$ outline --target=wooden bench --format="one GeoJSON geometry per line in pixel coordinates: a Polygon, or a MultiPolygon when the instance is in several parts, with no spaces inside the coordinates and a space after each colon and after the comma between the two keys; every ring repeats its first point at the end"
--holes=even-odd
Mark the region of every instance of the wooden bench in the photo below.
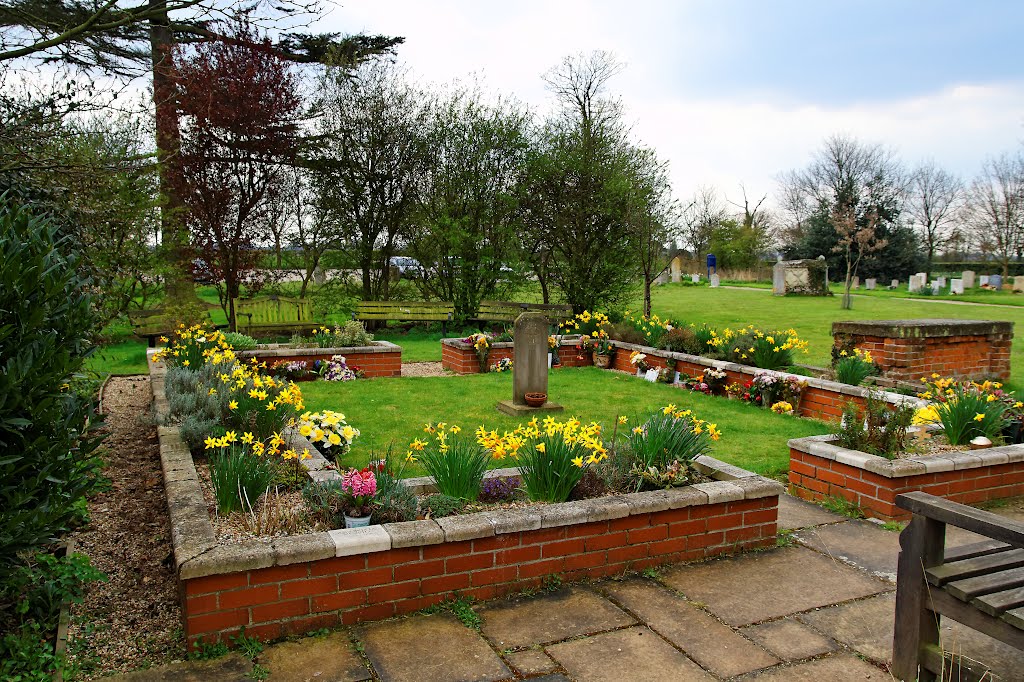
{"type": "Polygon", "coordinates": [[[442,334],[446,333],[446,324],[454,318],[454,304],[450,302],[420,302],[398,301],[360,301],[352,316],[354,320],[367,321],[396,321],[427,322],[437,321],[442,323],[442,334]]]}
{"type": "Polygon", "coordinates": [[[952,656],[942,648],[939,638],[941,616],[946,616],[1020,650],[1024,650],[1024,524],[990,513],[920,492],[898,495],[895,505],[912,513],[912,520],[900,536],[892,674],[898,681],[933,680],[942,672],[957,680],[981,680],[988,670],[980,663],[952,656]],[[986,540],[961,547],[945,549],[945,528],[948,524],[985,536],[986,540]]]}
{"type": "Polygon", "coordinates": [[[309,299],[271,296],[251,299],[234,298],[234,309],[237,329],[251,336],[260,332],[305,332],[321,325],[314,320],[312,304],[309,299]]]}
{"type": "MultiPolygon", "coordinates": [[[[174,330],[176,321],[166,314],[163,308],[154,308],[129,311],[127,314],[135,336],[146,339],[149,347],[154,347],[156,340],[160,337],[170,337],[174,330]]],[[[208,309],[200,322],[208,326],[214,326],[208,309]]]]}
{"type": "Polygon", "coordinates": [[[565,304],[546,304],[500,301],[481,301],[476,316],[470,319],[485,322],[494,322],[511,323],[523,312],[541,312],[548,315],[550,321],[554,324],[573,316],[572,306],[565,304]]]}

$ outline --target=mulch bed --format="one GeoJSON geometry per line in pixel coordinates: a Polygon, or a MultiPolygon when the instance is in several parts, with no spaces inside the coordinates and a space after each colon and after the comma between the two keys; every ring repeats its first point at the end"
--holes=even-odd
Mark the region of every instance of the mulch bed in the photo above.
{"type": "Polygon", "coordinates": [[[112,481],[109,489],[89,501],[90,522],[73,534],[79,552],[88,555],[93,565],[108,576],[109,580],[90,585],[83,604],[73,606],[69,648],[73,665],[80,666],[82,680],[184,659],[185,651],[170,533],[157,436],[150,409],[152,397],[148,376],[111,378],[103,393],[103,409],[106,414],[105,475],[112,481]]]}

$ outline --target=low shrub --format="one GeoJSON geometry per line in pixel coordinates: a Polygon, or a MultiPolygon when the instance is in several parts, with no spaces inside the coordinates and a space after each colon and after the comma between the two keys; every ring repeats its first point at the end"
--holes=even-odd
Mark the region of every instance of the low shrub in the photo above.
{"type": "Polygon", "coordinates": [[[330,480],[326,481],[310,481],[302,489],[302,497],[311,516],[315,519],[334,529],[343,527],[344,493],[341,480],[330,480]]]}
{"type": "Polygon", "coordinates": [[[211,481],[219,513],[226,514],[248,507],[254,507],[257,501],[270,487],[276,475],[275,467],[270,459],[257,455],[243,443],[229,442],[225,445],[211,447],[210,450],[217,450],[208,455],[211,481]]]}
{"type": "Polygon", "coordinates": [[[670,319],[662,319],[656,314],[637,316],[631,315],[628,310],[621,324],[615,326],[620,327],[630,326],[643,340],[640,344],[652,347],[658,347],[661,337],[672,327],[670,319]]]}
{"type": "Polygon", "coordinates": [[[235,351],[247,351],[254,350],[259,346],[258,342],[255,338],[239,332],[225,332],[224,337],[227,344],[235,351]]]}
{"type": "Polygon", "coordinates": [[[694,327],[687,326],[674,328],[664,333],[659,340],[659,348],[672,352],[694,355],[701,355],[704,349],[700,347],[694,327]]]}
{"type": "Polygon", "coordinates": [[[870,352],[856,348],[852,353],[842,350],[832,364],[837,382],[855,386],[859,386],[868,377],[878,372],[870,352]]]}
{"type": "Polygon", "coordinates": [[[420,505],[425,516],[432,518],[440,518],[457,514],[463,510],[467,503],[466,499],[441,493],[428,496],[421,501],[420,505]]]}
{"type": "Polygon", "coordinates": [[[641,345],[648,345],[647,340],[643,333],[637,329],[632,325],[624,323],[619,323],[610,325],[607,330],[610,339],[626,343],[641,345]]]}
{"type": "Polygon", "coordinates": [[[307,337],[297,334],[292,337],[291,344],[298,347],[340,348],[366,346],[372,345],[374,338],[365,328],[361,322],[354,320],[350,320],[341,325],[336,325],[332,328],[323,326],[312,330],[311,335],[307,337]]]}
{"type": "Polygon", "coordinates": [[[493,503],[508,502],[515,498],[522,485],[521,479],[514,477],[494,477],[486,479],[482,484],[478,501],[489,503],[493,503]]]}
{"type": "Polygon", "coordinates": [[[842,418],[837,432],[837,442],[842,447],[865,452],[890,459],[906,451],[907,431],[915,418],[915,408],[910,405],[901,404],[891,409],[875,392],[868,392],[864,409],[853,403],[848,403],[843,407],[842,418]]]}

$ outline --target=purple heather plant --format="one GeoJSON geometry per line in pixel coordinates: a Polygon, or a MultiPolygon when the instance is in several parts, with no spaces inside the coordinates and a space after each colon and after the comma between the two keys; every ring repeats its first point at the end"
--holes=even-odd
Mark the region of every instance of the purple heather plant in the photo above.
{"type": "Polygon", "coordinates": [[[483,481],[478,499],[482,502],[507,502],[512,500],[522,485],[521,480],[517,477],[511,477],[507,478],[488,478],[483,481]]]}

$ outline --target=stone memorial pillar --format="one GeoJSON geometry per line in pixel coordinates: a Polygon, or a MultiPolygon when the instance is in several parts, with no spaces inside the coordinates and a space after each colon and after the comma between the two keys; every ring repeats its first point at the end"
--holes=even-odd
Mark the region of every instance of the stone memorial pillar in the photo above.
{"type": "Polygon", "coordinates": [[[1013,292],[1024,292],[1024,276],[1013,276],[1013,292]]]}
{"type": "Polygon", "coordinates": [[[991,287],[998,291],[1002,289],[1002,276],[998,274],[990,276],[988,282],[991,287]]]}
{"type": "Polygon", "coordinates": [[[962,295],[964,292],[964,279],[954,278],[950,280],[950,294],[962,295]]]}
{"type": "Polygon", "coordinates": [[[555,412],[564,410],[563,406],[553,403],[549,400],[539,407],[530,407],[526,400],[526,393],[547,395],[548,389],[547,341],[549,321],[543,313],[531,312],[524,312],[515,320],[513,336],[514,345],[513,386],[512,400],[498,402],[498,410],[507,414],[515,415],[531,412],[555,412]]]}
{"type": "Polygon", "coordinates": [[[980,275],[978,278],[978,285],[981,286],[987,286],[989,283],[989,276],[987,275],[980,275]]]}
{"type": "Polygon", "coordinates": [[[859,289],[860,285],[860,277],[855,275],[852,279],[851,284],[851,289],[859,289]]]}
{"type": "Polygon", "coordinates": [[[877,280],[874,278],[867,278],[865,281],[865,286],[866,290],[874,290],[877,284],[877,280]]]}
{"type": "Polygon", "coordinates": [[[784,262],[780,261],[773,265],[773,287],[772,292],[774,295],[781,296],[785,295],[786,291],[785,280],[785,266],[784,262]]]}
{"type": "Polygon", "coordinates": [[[715,273],[710,276],[710,285],[712,288],[716,288],[720,286],[720,279],[718,274],[715,273]]]}
{"type": "Polygon", "coordinates": [[[670,261],[670,274],[672,283],[681,283],[682,279],[681,267],[681,263],[678,257],[670,261]]]}
{"type": "Polygon", "coordinates": [[[962,277],[963,287],[966,289],[974,288],[975,284],[975,279],[976,273],[973,271],[962,271],[962,277]]]}

